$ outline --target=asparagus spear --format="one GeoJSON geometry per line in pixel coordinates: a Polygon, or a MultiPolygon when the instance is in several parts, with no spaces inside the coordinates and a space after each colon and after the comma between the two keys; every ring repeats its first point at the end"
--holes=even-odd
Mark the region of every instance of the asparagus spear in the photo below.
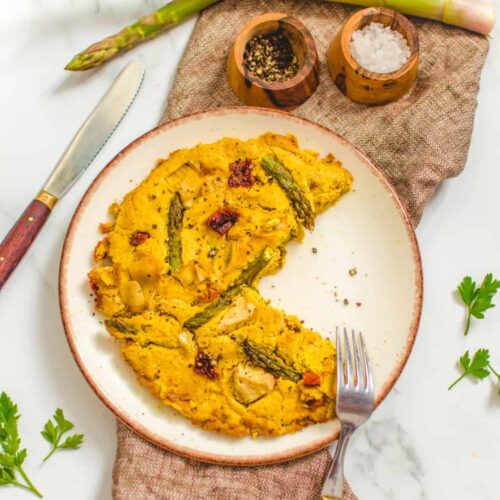
{"type": "Polygon", "coordinates": [[[78,71],[85,70],[99,66],[118,54],[133,47],[143,41],[153,38],[163,31],[168,29],[201,10],[213,4],[219,0],[173,0],[153,13],[142,18],[133,24],[126,27],[117,33],[93,44],[77,55],[64,68],[71,71],[78,71]]]}
{"type": "Polygon", "coordinates": [[[283,360],[274,354],[269,353],[246,340],[242,343],[245,354],[251,362],[278,377],[282,377],[290,380],[294,382],[299,382],[302,378],[302,374],[286,364],[283,360]]]}
{"type": "Polygon", "coordinates": [[[204,309],[186,321],[183,325],[184,327],[192,332],[199,328],[230,306],[234,297],[241,291],[241,287],[232,287],[227,290],[216,300],[204,309]]]}
{"type": "Polygon", "coordinates": [[[339,3],[352,4],[367,7],[382,7],[391,8],[405,14],[419,16],[468,29],[472,31],[486,35],[493,29],[495,22],[495,5],[489,0],[428,0],[424,1],[420,0],[326,0],[331,2],[334,1],[339,3]]]}
{"type": "Polygon", "coordinates": [[[252,285],[257,277],[265,268],[269,264],[273,257],[273,251],[270,247],[266,247],[247,267],[239,276],[230,287],[235,287],[248,286],[252,285]]]}
{"type": "Polygon", "coordinates": [[[249,286],[254,282],[257,277],[266,267],[272,259],[273,253],[272,248],[266,247],[256,259],[250,263],[247,267],[225,292],[222,293],[219,298],[204,309],[186,321],[183,326],[190,331],[194,331],[209,321],[230,306],[234,297],[238,295],[244,286],[249,286]]]}
{"type": "Polygon", "coordinates": [[[179,193],[175,193],[172,198],[170,204],[168,218],[168,254],[170,269],[175,272],[179,271],[182,265],[182,254],[181,231],[183,219],[184,209],[179,193]]]}
{"type": "Polygon", "coordinates": [[[264,156],[261,161],[263,167],[267,174],[274,178],[283,190],[288,198],[298,218],[307,229],[314,229],[314,213],[311,204],[295,181],[291,173],[288,169],[278,158],[271,156],[264,156]]]}
{"type": "Polygon", "coordinates": [[[113,330],[120,333],[136,335],[137,331],[135,326],[126,323],[118,319],[113,320],[105,320],[105,325],[113,334],[113,330]]]}

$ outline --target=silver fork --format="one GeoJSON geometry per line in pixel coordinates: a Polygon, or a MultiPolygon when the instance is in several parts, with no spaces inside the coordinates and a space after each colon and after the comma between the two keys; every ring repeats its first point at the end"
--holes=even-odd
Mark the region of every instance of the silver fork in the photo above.
{"type": "Polygon", "coordinates": [[[324,484],[321,496],[321,500],[339,500],[343,499],[344,473],[343,468],[345,452],[350,438],[353,432],[370,417],[374,406],[374,394],[373,381],[367,352],[364,340],[361,333],[356,334],[352,329],[353,357],[346,327],[344,328],[343,341],[337,326],[336,335],[337,369],[337,382],[336,413],[341,423],[341,433],[335,451],[332,464],[324,484]],[[354,356],[354,366],[352,360],[354,356]]]}

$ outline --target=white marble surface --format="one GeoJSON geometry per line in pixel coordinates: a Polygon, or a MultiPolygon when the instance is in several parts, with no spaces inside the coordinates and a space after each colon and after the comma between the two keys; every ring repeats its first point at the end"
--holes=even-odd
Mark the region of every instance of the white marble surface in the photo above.
{"type": "MultiPolygon", "coordinates": [[[[178,62],[193,25],[193,20],[142,46],[93,73],[67,74],[61,69],[71,56],[83,47],[162,4],[162,1],[114,0],[19,0],[4,4],[0,26],[0,106],[2,121],[0,128],[0,238],[4,235],[42,184],[68,141],[117,73],[129,59],[141,59],[148,68],[143,88],[128,116],[82,178],[62,200],[37,241],[1,293],[0,390],[5,390],[18,402],[22,415],[20,426],[23,443],[29,450],[26,468],[47,499],[102,500],[111,499],[111,473],[115,449],[115,419],[97,399],[80,374],[67,347],[59,315],[57,296],[57,275],[60,252],[67,225],[81,195],[96,174],[121,148],[156,124],[178,62]],[[38,434],[43,424],[57,406],[61,406],[87,439],[81,451],[57,454],[46,465],[40,465],[48,446],[38,434]]],[[[490,311],[484,321],[474,323],[469,338],[462,337],[463,311],[452,291],[465,273],[480,279],[489,270],[500,276],[500,226],[498,221],[500,174],[500,29],[498,25],[491,39],[491,49],[483,75],[473,139],[466,170],[459,178],[444,183],[430,203],[418,231],[425,270],[425,299],[421,327],[411,359],[390,396],[353,439],[347,458],[347,475],[362,500],[443,500],[495,500],[500,498],[500,484],[497,477],[500,452],[500,398],[491,379],[478,383],[466,379],[449,394],[446,387],[459,374],[455,362],[465,350],[489,346],[495,366],[500,367],[500,309],[490,311]]],[[[26,492],[0,486],[0,500],[30,498],[26,492]]]]}

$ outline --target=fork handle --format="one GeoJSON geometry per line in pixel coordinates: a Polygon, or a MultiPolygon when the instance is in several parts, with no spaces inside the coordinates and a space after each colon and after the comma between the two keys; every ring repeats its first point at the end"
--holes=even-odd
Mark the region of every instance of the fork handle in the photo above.
{"type": "Polygon", "coordinates": [[[326,478],[321,495],[321,499],[332,500],[343,499],[344,491],[344,460],[346,448],[350,438],[354,430],[352,427],[343,425],[341,431],[330,469],[326,478]]]}

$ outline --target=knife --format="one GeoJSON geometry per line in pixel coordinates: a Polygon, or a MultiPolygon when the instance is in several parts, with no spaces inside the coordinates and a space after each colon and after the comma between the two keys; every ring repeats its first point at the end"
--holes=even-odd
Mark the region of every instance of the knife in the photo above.
{"type": "Polygon", "coordinates": [[[58,201],[84,172],[98,153],[108,140],[128,110],[135,98],[140,88],[144,74],[144,67],[142,63],[131,61],[119,75],[76,134],[57,164],[42,189],[17,221],[0,245],[0,290],[31,245],[58,201]]]}

